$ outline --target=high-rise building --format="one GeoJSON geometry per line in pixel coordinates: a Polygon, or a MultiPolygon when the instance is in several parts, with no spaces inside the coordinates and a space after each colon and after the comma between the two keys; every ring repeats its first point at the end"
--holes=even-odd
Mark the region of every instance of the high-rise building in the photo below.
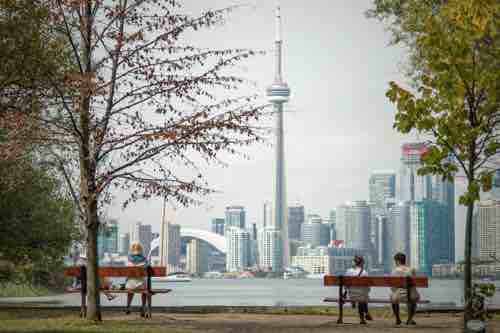
{"type": "MultiPolygon", "coordinates": [[[[389,217],[389,229],[391,236],[390,244],[391,248],[391,252],[393,255],[400,252],[405,254],[408,262],[411,262],[410,231],[410,202],[400,202],[390,209],[388,219],[389,217]]],[[[389,264],[392,268],[392,255],[389,259],[390,262],[384,264],[389,264]]]]}
{"type": "Polygon", "coordinates": [[[395,198],[396,190],[396,173],[390,169],[385,171],[373,171],[369,179],[369,200],[374,203],[375,210],[374,214],[381,214],[385,213],[385,206],[388,199],[395,198]]]}
{"type": "Polygon", "coordinates": [[[446,207],[432,200],[424,200],[410,203],[410,239],[411,257],[410,264],[419,271],[428,275],[432,275],[432,264],[438,264],[449,263],[449,252],[445,242],[441,241],[448,235],[442,234],[447,230],[441,227],[447,224],[446,207]]]}
{"type": "Polygon", "coordinates": [[[330,212],[329,216],[330,230],[330,239],[333,240],[337,240],[338,235],[337,237],[336,217],[336,210],[334,209],[333,208],[330,212]]]}
{"type": "Polygon", "coordinates": [[[186,246],[186,262],[187,272],[191,274],[195,274],[199,275],[203,273],[208,271],[208,255],[206,245],[200,240],[195,239],[191,239],[186,246]]]}
{"type": "Polygon", "coordinates": [[[211,222],[211,231],[214,233],[224,236],[224,228],[225,222],[224,218],[213,218],[211,222]]]}
{"type": "Polygon", "coordinates": [[[320,228],[320,246],[327,246],[330,244],[331,238],[331,226],[328,220],[322,220],[322,222],[320,228]]]}
{"type": "Polygon", "coordinates": [[[261,232],[260,243],[260,256],[261,258],[259,263],[261,268],[271,271],[280,272],[283,266],[282,264],[281,241],[281,231],[278,229],[270,227],[266,227],[261,232]]]}
{"type": "Polygon", "coordinates": [[[376,260],[382,266],[385,273],[389,273],[391,270],[391,265],[393,254],[391,251],[391,237],[390,226],[389,218],[385,215],[377,215],[378,224],[377,222],[378,232],[379,237],[378,239],[376,260]]]}
{"type": "Polygon", "coordinates": [[[129,255],[128,254],[130,246],[130,235],[129,233],[125,233],[120,235],[119,246],[119,254],[123,256],[129,255]]]}
{"type": "Polygon", "coordinates": [[[420,201],[430,199],[432,194],[432,190],[431,175],[418,175],[417,171],[421,166],[421,158],[428,150],[427,144],[421,143],[408,143],[402,145],[402,149],[401,166],[399,174],[397,195],[398,201],[420,201]]]}
{"type": "Polygon", "coordinates": [[[316,247],[321,245],[322,220],[320,216],[315,214],[309,214],[307,217],[306,222],[302,224],[302,228],[301,233],[302,237],[302,241],[305,246],[308,245],[312,247],[316,247]]]}
{"type": "Polygon", "coordinates": [[[174,271],[179,267],[181,252],[181,226],[178,224],[168,224],[168,261],[167,266],[169,271],[174,271]]]}
{"type": "Polygon", "coordinates": [[[272,217],[273,215],[272,202],[268,201],[265,201],[263,204],[263,213],[262,228],[271,227],[272,227],[272,217]]]}
{"type": "Polygon", "coordinates": [[[476,229],[474,242],[477,248],[477,254],[481,260],[490,261],[494,258],[500,258],[500,201],[494,200],[489,200],[487,201],[482,201],[477,205],[478,209],[477,214],[476,229]]]}
{"type": "Polygon", "coordinates": [[[227,206],[225,212],[225,226],[224,226],[226,229],[230,227],[237,227],[243,229],[245,229],[245,210],[243,206],[227,206]]]}
{"type": "Polygon", "coordinates": [[[359,249],[366,252],[370,250],[370,209],[366,201],[355,201],[344,204],[338,207],[336,216],[337,222],[338,238],[344,241],[346,247],[359,249]]]}
{"type": "Polygon", "coordinates": [[[226,270],[229,272],[239,272],[243,271],[248,268],[249,264],[250,250],[250,236],[249,232],[243,229],[236,227],[227,227],[225,231],[226,243],[227,250],[226,259],[226,270]]]}
{"type": "Polygon", "coordinates": [[[110,220],[105,223],[100,225],[99,229],[98,238],[98,256],[101,257],[106,253],[110,254],[114,253],[118,253],[118,222],[115,220],[110,220]]]}
{"type": "Polygon", "coordinates": [[[289,239],[299,240],[301,237],[300,233],[301,231],[301,227],[304,222],[305,218],[304,206],[297,204],[288,208],[288,221],[289,239]]]}
{"type": "Polygon", "coordinates": [[[440,240],[440,256],[441,263],[454,263],[455,259],[455,191],[454,182],[444,179],[444,180],[439,176],[433,176],[432,185],[432,200],[440,204],[439,209],[446,209],[446,220],[440,221],[439,228],[439,233],[443,236],[440,240]]]}
{"type": "Polygon", "coordinates": [[[283,104],[289,101],[290,91],[288,86],[284,81],[282,77],[282,55],[281,18],[279,6],[276,11],[276,15],[275,20],[276,24],[275,53],[275,76],[273,84],[267,88],[266,92],[269,102],[273,104],[274,112],[276,116],[276,154],[275,173],[273,211],[273,227],[281,229],[281,234],[282,254],[283,258],[282,263],[283,267],[288,267],[290,258],[289,253],[289,245],[287,209],[286,191],[284,147],[283,104]]]}
{"type": "Polygon", "coordinates": [[[152,233],[152,229],[151,225],[147,224],[143,224],[140,222],[136,222],[134,226],[133,225],[132,236],[132,242],[140,242],[143,247],[144,253],[146,255],[148,255],[150,251],[151,241],[153,240],[152,233]]]}

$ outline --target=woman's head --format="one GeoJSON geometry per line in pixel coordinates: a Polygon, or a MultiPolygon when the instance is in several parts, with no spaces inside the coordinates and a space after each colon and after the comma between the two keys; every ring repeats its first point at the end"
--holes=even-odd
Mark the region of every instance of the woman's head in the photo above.
{"type": "Polygon", "coordinates": [[[364,264],[364,260],[362,256],[355,256],[353,260],[354,265],[357,267],[362,267],[364,264]]]}
{"type": "Polygon", "coordinates": [[[133,242],[131,245],[130,250],[130,254],[135,255],[142,255],[143,253],[143,248],[140,242],[133,242]]]}
{"type": "Polygon", "coordinates": [[[406,265],[406,255],[400,252],[395,254],[394,259],[396,265],[406,265]]]}

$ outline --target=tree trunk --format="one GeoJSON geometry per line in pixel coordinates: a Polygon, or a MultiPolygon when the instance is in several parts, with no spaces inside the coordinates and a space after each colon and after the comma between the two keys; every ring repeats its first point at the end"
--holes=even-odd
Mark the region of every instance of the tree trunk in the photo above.
{"type": "Polygon", "coordinates": [[[90,199],[87,208],[87,222],[89,227],[87,229],[88,234],[87,241],[87,256],[88,260],[87,269],[87,319],[93,321],[100,321],[102,320],[100,308],[100,303],[99,280],[97,272],[98,268],[98,254],[97,249],[98,227],[97,204],[97,200],[90,199]]]}
{"type": "Polygon", "coordinates": [[[472,239],[472,231],[473,215],[474,203],[467,204],[467,210],[465,232],[464,267],[464,328],[468,320],[472,319],[472,304],[471,300],[472,292],[472,265],[471,261],[472,239]]]}

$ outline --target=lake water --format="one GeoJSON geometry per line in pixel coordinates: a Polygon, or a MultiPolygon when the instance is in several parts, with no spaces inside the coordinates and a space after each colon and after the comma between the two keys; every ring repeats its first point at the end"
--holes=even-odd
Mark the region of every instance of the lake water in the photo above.
{"type": "MultiPolygon", "coordinates": [[[[154,283],[153,287],[174,289],[170,294],[153,298],[153,304],[159,306],[196,306],[205,305],[242,306],[305,306],[326,305],[322,301],[323,297],[328,296],[334,297],[338,295],[338,289],[334,287],[324,287],[321,279],[292,279],[288,280],[270,279],[193,279],[193,282],[183,283],[179,282],[173,283],[154,283]]],[[[430,280],[429,288],[418,290],[424,299],[428,299],[433,303],[448,303],[462,304],[462,280],[430,280]]],[[[57,297],[66,305],[79,305],[79,294],[65,294],[57,297]]],[[[372,288],[371,297],[387,297],[390,292],[388,288],[372,288]]],[[[101,305],[119,305],[125,302],[125,295],[121,295],[110,303],[103,296],[101,305]]],[[[492,304],[500,307],[500,292],[497,292],[492,304]]],[[[140,297],[136,297],[133,303],[137,303],[140,297]]],[[[500,288],[500,280],[495,283],[500,288]]]]}

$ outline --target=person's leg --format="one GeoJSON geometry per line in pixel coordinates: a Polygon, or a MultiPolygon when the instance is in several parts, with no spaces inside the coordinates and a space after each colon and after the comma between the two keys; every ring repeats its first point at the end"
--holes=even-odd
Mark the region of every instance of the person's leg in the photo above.
{"type": "Polygon", "coordinates": [[[408,317],[407,324],[410,325],[416,325],[416,322],[413,320],[414,316],[416,313],[417,304],[415,303],[409,303],[407,304],[408,310],[408,317]]]}
{"type": "Polygon", "coordinates": [[[364,303],[364,309],[365,315],[365,319],[369,321],[372,321],[373,319],[369,313],[368,307],[368,303],[364,303]]]}
{"type": "Polygon", "coordinates": [[[358,302],[357,307],[358,305],[358,309],[360,320],[360,324],[366,324],[365,318],[364,307],[364,303],[360,302],[358,302]]]}
{"type": "Polygon", "coordinates": [[[146,300],[146,293],[142,293],[141,296],[141,304],[142,302],[141,311],[141,317],[144,317],[145,316],[146,300]]]}
{"type": "Polygon", "coordinates": [[[127,301],[126,314],[130,314],[130,306],[132,302],[134,295],[134,293],[130,292],[128,293],[127,294],[127,301]]]}
{"type": "Polygon", "coordinates": [[[400,309],[399,304],[395,303],[392,304],[392,308],[395,318],[396,316],[396,324],[399,325],[401,324],[400,313],[400,309]]]}

